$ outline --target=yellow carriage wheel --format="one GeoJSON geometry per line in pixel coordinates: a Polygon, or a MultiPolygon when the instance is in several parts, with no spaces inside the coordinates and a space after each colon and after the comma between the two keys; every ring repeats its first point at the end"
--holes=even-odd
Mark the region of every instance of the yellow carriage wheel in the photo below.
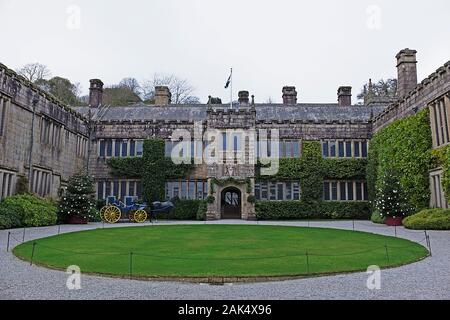
{"type": "Polygon", "coordinates": [[[112,224],[116,223],[120,220],[121,216],[121,211],[118,207],[114,206],[110,206],[105,210],[104,215],[104,217],[107,222],[112,224]]]}
{"type": "Polygon", "coordinates": [[[147,219],[148,216],[146,211],[144,210],[137,210],[134,214],[134,221],[138,223],[144,223],[147,219]]]}
{"type": "Polygon", "coordinates": [[[105,217],[104,214],[106,210],[110,205],[105,205],[107,206],[102,207],[99,213],[100,215],[101,220],[104,221],[105,221],[105,217]]]}

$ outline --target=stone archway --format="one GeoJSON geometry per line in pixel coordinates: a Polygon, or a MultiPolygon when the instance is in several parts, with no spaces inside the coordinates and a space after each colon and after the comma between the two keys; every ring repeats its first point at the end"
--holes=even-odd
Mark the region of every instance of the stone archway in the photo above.
{"type": "Polygon", "coordinates": [[[242,195],[241,191],[237,188],[233,187],[229,187],[224,189],[221,193],[221,198],[220,202],[221,208],[221,219],[242,219],[242,195]]]}

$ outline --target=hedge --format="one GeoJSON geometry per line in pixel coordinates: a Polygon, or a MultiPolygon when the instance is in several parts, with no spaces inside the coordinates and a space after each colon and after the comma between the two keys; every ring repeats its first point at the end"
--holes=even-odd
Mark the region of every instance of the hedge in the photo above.
{"type": "Polygon", "coordinates": [[[427,209],[429,210],[424,210],[416,214],[406,218],[403,221],[404,226],[408,229],[419,230],[450,230],[450,210],[438,209],[427,209]]]}
{"type": "Polygon", "coordinates": [[[429,110],[425,109],[413,116],[403,119],[397,121],[376,133],[372,139],[369,154],[367,169],[367,177],[369,198],[373,204],[377,198],[377,191],[383,183],[383,177],[386,177],[386,172],[391,169],[395,170],[398,174],[401,188],[402,196],[406,199],[403,207],[411,208],[411,212],[417,212],[428,207],[430,199],[429,176],[429,171],[432,167],[432,149],[431,131],[429,120],[429,110]]]}
{"type": "MultiPolygon", "coordinates": [[[[197,220],[198,214],[202,212],[203,203],[207,203],[203,200],[175,200],[174,203],[175,207],[169,215],[162,213],[158,215],[159,217],[172,219],[177,220],[197,220]]],[[[205,212],[206,214],[206,209],[205,212]]]]}
{"type": "Polygon", "coordinates": [[[295,201],[257,201],[255,205],[257,219],[262,220],[287,220],[296,219],[300,220],[305,219],[355,219],[368,220],[370,217],[370,206],[368,202],[327,202],[323,201],[319,202],[295,201]]]}
{"type": "Polygon", "coordinates": [[[23,194],[7,198],[0,202],[0,224],[0,228],[9,228],[26,226],[27,227],[37,227],[57,224],[57,212],[58,210],[56,204],[49,200],[44,199],[28,194],[23,194]]]}
{"type": "Polygon", "coordinates": [[[385,224],[385,222],[386,218],[384,217],[383,216],[379,211],[375,210],[372,214],[371,219],[372,222],[378,224],[385,224]]]}

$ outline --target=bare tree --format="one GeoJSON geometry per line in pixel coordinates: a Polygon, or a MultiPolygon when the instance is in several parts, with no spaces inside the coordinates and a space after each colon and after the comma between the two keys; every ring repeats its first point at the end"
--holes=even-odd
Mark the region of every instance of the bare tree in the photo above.
{"type": "Polygon", "coordinates": [[[395,97],[397,89],[397,79],[388,79],[386,80],[382,79],[375,83],[370,82],[364,85],[363,89],[361,91],[357,96],[357,99],[361,101],[365,99],[366,96],[371,95],[378,97],[395,97]]]}
{"type": "Polygon", "coordinates": [[[51,73],[47,66],[43,65],[39,63],[29,63],[22,67],[16,70],[19,75],[21,75],[31,82],[34,82],[45,79],[51,76],[51,73]]]}
{"type": "Polygon", "coordinates": [[[129,77],[127,78],[125,78],[120,81],[119,86],[120,87],[128,88],[131,91],[137,95],[141,95],[142,91],[142,89],[139,83],[135,78],[129,77]]]}
{"type": "Polygon", "coordinates": [[[153,101],[155,92],[154,91],[156,86],[168,86],[172,95],[172,104],[195,104],[200,102],[199,98],[193,95],[195,89],[188,81],[187,79],[181,79],[173,75],[155,74],[152,80],[146,80],[143,86],[144,94],[144,98],[148,101],[153,101]]]}

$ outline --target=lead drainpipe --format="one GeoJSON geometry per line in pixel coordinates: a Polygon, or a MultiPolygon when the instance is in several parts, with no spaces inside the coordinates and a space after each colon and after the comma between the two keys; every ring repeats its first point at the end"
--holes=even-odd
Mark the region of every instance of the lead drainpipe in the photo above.
{"type": "Polygon", "coordinates": [[[32,118],[31,135],[30,142],[29,163],[29,191],[32,192],[33,180],[33,169],[32,160],[34,145],[34,130],[35,126],[36,108],[37,103],[38,104],[39,100],[39,96],[36,94],[32,102],[32,118]]]}

